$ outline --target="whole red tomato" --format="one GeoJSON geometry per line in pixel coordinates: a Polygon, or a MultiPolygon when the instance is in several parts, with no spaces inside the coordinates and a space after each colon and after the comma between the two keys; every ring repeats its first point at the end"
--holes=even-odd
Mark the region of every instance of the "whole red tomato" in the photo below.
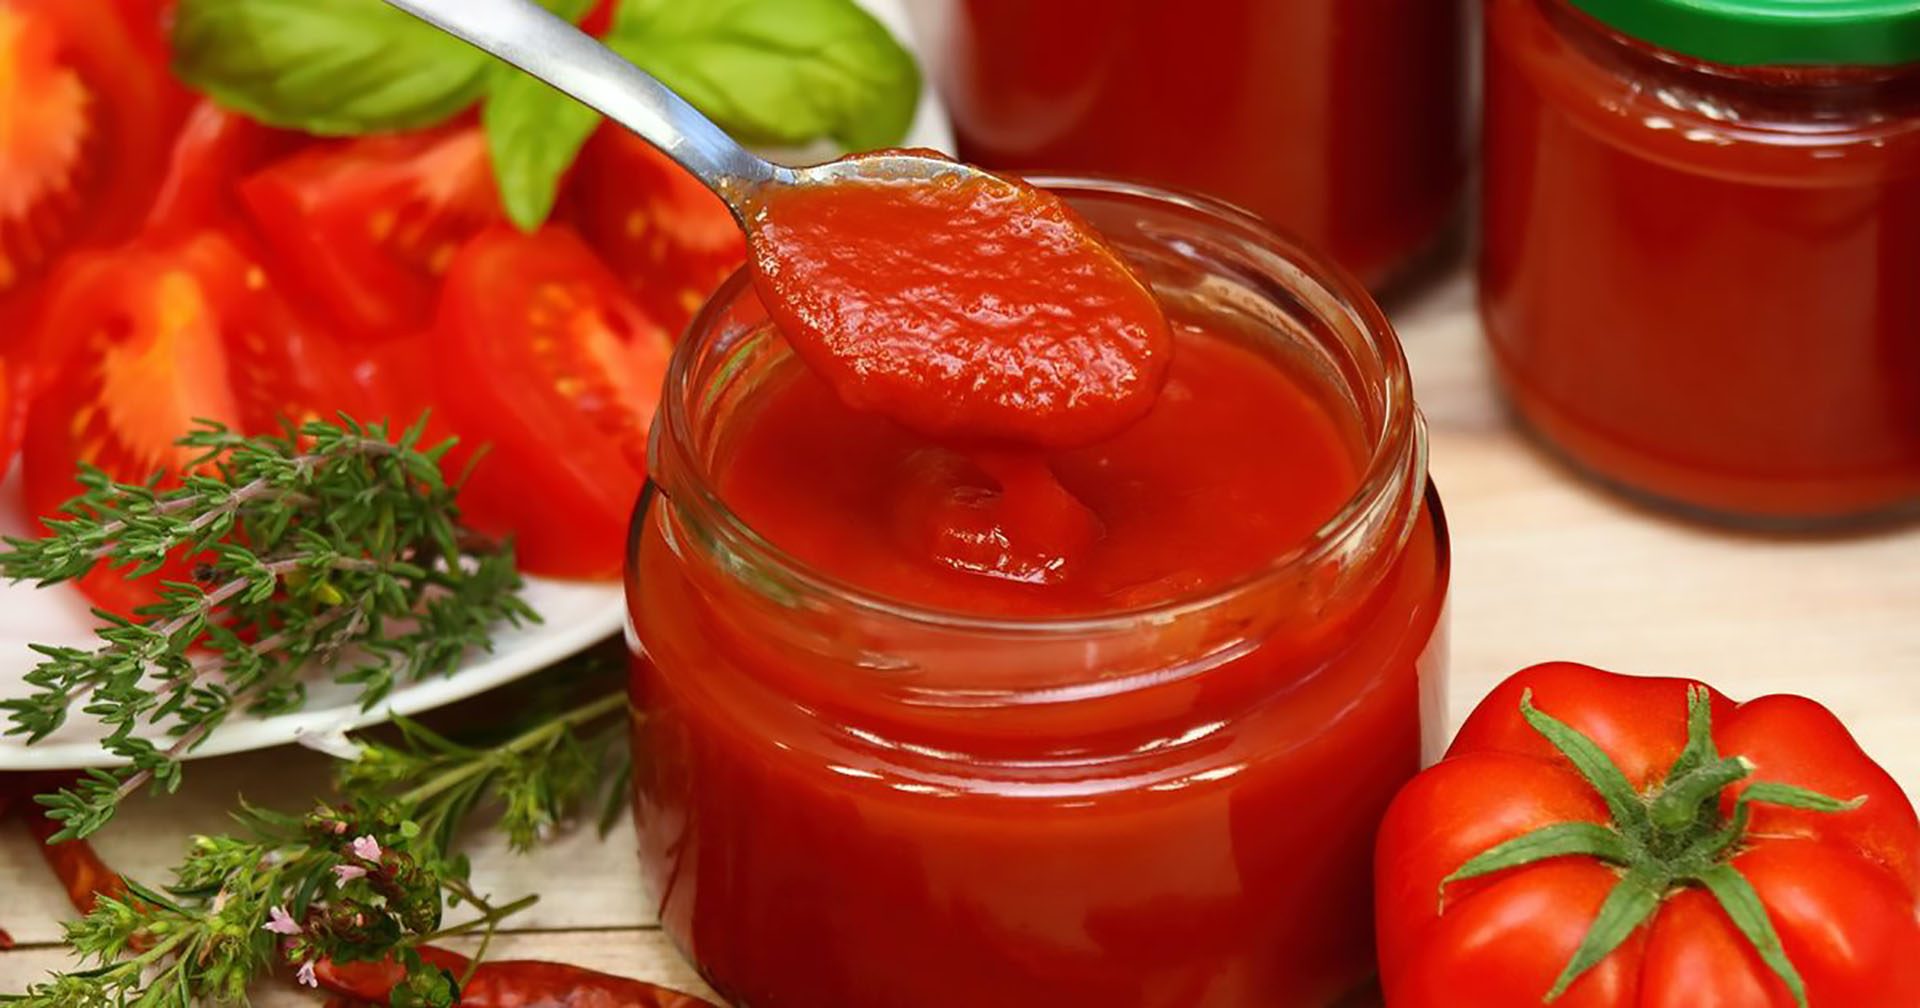
{"type": "Polygon", "coordinates": [[[1560,1008],[1903,1008],[1920,1004],[1920,826],[1905,794],[1826,709],[1805,698],[1773,695],[1742,704],[1688,680],[1625,677],[1563,662],[1523,670],[1493,692],[1468,720],[1444,760],[1412,781],[1394,801],[1380,833],[1375,876],[1382,977],[1390,1008],[1531,1008],[1550,1002],[1560,1008]]]}

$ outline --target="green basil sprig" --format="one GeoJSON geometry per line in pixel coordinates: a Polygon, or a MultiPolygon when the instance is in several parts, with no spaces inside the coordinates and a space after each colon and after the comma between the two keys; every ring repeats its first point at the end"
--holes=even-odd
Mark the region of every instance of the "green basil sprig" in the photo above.
{"type": "MultiPolygon", "coordinates": [[[[336,137],[436,126],[478,102],[507,215],[524,229],[538,228],[551,212],[563,176],[602,118],[552,89],[377,0],[181,0],[175,28],[176,71],[184,81],[224,105],[269,125],[336,137]]],[[[922,82],[913,58],[880,23],[852,0],[619,0],[606,43],[659,78],[739,138],[754,143],[800,144],[826,136],[856,150],[899,142],[912,120],[922,82]]],[[[593,5],[592,0],[541,0],[559,15],[578,21],[593,5]]]]}

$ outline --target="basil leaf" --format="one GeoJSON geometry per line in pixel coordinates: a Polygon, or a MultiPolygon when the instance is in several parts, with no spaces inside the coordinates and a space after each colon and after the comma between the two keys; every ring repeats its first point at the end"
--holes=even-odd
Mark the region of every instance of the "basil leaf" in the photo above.
{"type": "Polygon", "coordinates": [[[426,127],[444,122],[478,99],[486,85],[490,57],[379,0],[180,0],[174,28],[175,70],[185,82],[226,106],[267,124],[325,135],[349,135],[426,127]]]}
{"type": "Polygon", "coordinates": [[[877,20],[851,0],[621,0],[607,42],[623,56],[654,75],[743,142],[795,144],[827,136],[854,150],[897,144],[912,122],[921,79],[913,58],[877,20]]]}
{"type": "Polygon", "coordinates": [[[601,121],[603,116],[522,72],[502,64],[495,69],[482,114],[494,171],[506,213],[515,224],[526,230],[537,230],[549,217],[559,192],[561,179],[601,121]]]}

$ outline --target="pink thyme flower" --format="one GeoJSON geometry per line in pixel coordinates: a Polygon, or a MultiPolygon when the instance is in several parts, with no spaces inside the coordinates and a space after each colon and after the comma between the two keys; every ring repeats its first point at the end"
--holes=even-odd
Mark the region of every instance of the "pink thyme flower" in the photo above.
{"type": "Polygon", "coordinates": [[[350,848],[353,855],[365,861],[372,863],[378,863],[382,854],[381,849],[375,838],[370,835],[363,835],[351,841],[350,848]]]}
{"type": "Polygon", "coordinates": [[[291,936],[300,934],[302,930],[301,926],[291,917],[283,907],[275,905],[269,908],[269,920],[262,928],[276,934],[291,936]]]}
{"type": "Polygon", "coordinates": [[[365,877],[367,873],[366,869],[360,866],[343,864],[334,866],[331,871],[336,875],[337,885],[342,886],[353,880],[365,877]]]}
{"type": "Polygon", "coordinates": [[[297,971],[296,977],[299,983],[308,987],[317,988],[318,984],[316,975],[314,962],[309,961],[302,964],[297,971]]]}

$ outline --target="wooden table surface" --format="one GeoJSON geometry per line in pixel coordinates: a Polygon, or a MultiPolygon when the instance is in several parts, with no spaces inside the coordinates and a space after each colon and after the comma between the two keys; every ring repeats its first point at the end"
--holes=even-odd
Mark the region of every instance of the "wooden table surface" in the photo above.
{"type": "MultiPolygon", "coordinates": [[[[1433,470],[1450,513],[1454,545],[1451,714],[1456,723],[1500,677],[1526,664],[1549,659],[1579,660],[1630,673],[1697,675],[1740,697],[1783,691],[1804,693],[1826,703],[1851,725],[1863,745],[1913,791],[1920,782],[1920,530],[1826,539],[1756,537],[1712,531],[1664,519],[1593,491],[1524,440],[1507,421],[1489,381],[1465,276],[1435,285],[1395,313],[1433,433],[1433,470]]],[[[506,898],[537,891],[543,897],[496,945],[497,956],[556,958],[708,994],[656,927],[639,894],[631,831],[624,827],[603,841],[583,829],[528,857],[515,857],[491,841],[472,851],[478,888],[506,898]]],[[[298,808],[322,792],[327,758],[304,750],[278,750],[196,763],[181,794],[163,804],[136,801],[98,841],[109,861],[131,873],[152,878],[176,861],[189,832],[218,830],[236,792],[280,808],[298,808]]],[[[0,957],[0,991],[13,991],[64,961],[57,922],[68,910],[25,839],[12,830],[0,834],[0,921],[22,944],[0,957]]],[[[255,1002],[267,1006],[312,1005],[316,998],[275,988],[255,1002]]]]}

